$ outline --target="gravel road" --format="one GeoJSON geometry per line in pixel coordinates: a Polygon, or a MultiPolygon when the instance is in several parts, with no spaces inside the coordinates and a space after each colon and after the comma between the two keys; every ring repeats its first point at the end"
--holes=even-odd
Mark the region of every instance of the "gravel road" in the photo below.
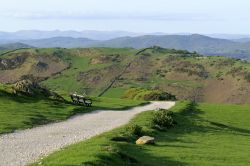
{"type": "Polygon", "coordinates": [[[140,106],[127,110],[122,111],[110,110],[100,110],[89,113],[84,114],[75,116],[65,121],[57,123],[54,123],[30,129],[23,130],[8,134],[0,135],[0,166],[22,166],[33,162],[39,160],[43,156],[45,156],[52,152],[70,144],[76,143],[107,131],[125,124],[136,114],[144,111],[151,110],[159,108],[163,108],[167,109],[174,106],[175,102],[152,102],[149,104],[144,106],[140,106]]]}

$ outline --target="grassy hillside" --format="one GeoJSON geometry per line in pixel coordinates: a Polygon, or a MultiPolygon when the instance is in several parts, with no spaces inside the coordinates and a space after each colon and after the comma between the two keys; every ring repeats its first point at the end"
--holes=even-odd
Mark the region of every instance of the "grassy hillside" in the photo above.
{"type": "Polygon", "coordinates": [[[43,82],[43,84],[57,91],[73,92],[75,91],[82,92],[86,92],[92,95],[97,95],[105,87],[109,84],[110,80],[112,80],[123,68],[133,56],[136,50],[130,49],[97,48],[96,48],[88,48],[84,49],[73,49],[67,50],[68,53],[63,56],[64,61],[71,65],[71,67],[60,74],[54,76],[43,82]],[[83,74],[86,72],[94,72],[86,76],[86,81],[82,80],[81,74],[83,74]],[[105,73],[98,72],[103,70],[105,73]]]}
{"type": "Polygon", "coordinates": [[[110,49],[106,48],[86,49],[78,49],[79,53],[68,58],[72,65],[71,69],[67,70],[61,74],[50,78],[43,83],[47,86],[57,90],[75,91],[73,90],[84,91],[93,95],[100,94],[106,87],[110,85],[112,81],[116,80],[110,89],[103,95],[109,97],[122,97],[125,91],[133,87],[138,87],[152,89],[157,89],[169,92],[177,96],[178,99],[191,99],[195,97],[198,101],[236,103],[250,103],[249,93],[250,89],[249,83],[250,68],[250,64],[239,60],[220,57],[211,57],[201,56],[197,54],[184,51],[169,50],[156,47],[157,48],[145,50],[136,55],[140,50],[128,49],[110,49]],[[130,62],[130,66],[124,71],[125,66],[130,62]],[[73,61],[77,58],[77,63],[73,61]],[[59,82],[64,82],[63,86],[59,82]],[[123,73],[119,78],[116,77],[123,73]]]}
{"type": "Polygon", "coordinates": [[[169,92],[177,96],[177,99],[183,100],[188,99],[195,99],[199,101],[223,103],[250,103],[250,64],[241,60],[222,57],[212,57],[202,56],[196,53],[192,53],[185,51],[165,49],[158,47],[154,47],[146,49],[139,50],[128,48],[96,48],[74,49],[29,49],[16,51],[3,56],[0,60],[9,59],[9,64],[7,70],[4,65],[1,70],[1,63],[0,66],[0,81],[4,83],[9,82],[14,82],[24,76],[32,76],[39,80],[44,80],[42,84],[57,92],[67,94],[71,92],[77,91],[81,93],[85,92],[90,95],[95,96],[106,90],[107,87],[111,86],[102,96],[120,98],[129,89],[134,87],[139,88],[158,90],[169,92]]]}
{"type": "Polygon", "coordinates": [[[12,94],[11,85],[4,85],[0,84],[0,134],[9,132],[13,132],[15,130],[29,128],[39,125],[64,120],[77,113],[84,113],[95,110],[100,109],[124,109],[128,107],[134,106],[147,102],[139,101],[135,101],[118,99],[102,98],[93,98],[93,107],[87,108],[89,107],[79,106],[75,105],[69,102],[63,102],[50,99],[40,96],[17,96],[12,94]]]}
{"type": "Polygon", "coordinates": [[[52,154],[33,165],[100,165],[148,165],[152,166],[167,165],[189,165],[198,166],[223,165],[227,166],[232,165],[247,165],[250,161],[248,155],[250,144],[249,105],[239,105],[195,104],[184,102],[179,102],[175,107],[170,110],[174,112],[174,118],[177,122],[176,126],[165,131],[159,131],[151,128],[150,124],[154,111],[145,112],[139,115],[135,118],[127,125],[80,143],[72,145],[52,154]],[[135,145],[135,138],[127,140],[113,141],[115,137],[117,138],[127,132],[127,126],[134,124],[142,126],[145,133],[156,138],[156,145],[135,145]]]}

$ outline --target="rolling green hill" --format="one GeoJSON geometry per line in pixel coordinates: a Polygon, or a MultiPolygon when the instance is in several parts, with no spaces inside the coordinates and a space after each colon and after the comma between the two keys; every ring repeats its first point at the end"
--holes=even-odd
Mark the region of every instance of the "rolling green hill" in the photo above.
{"type": "Polygon", "coordinates": [[[101,96],[122,98],[124,93],[129,89],[135,87],[165,91],[175,95],[179,100],[192,99],[199,101],[223,103],[250,103],[250,64],[245,61],[223,57],[216,57],[203,56],[198,54],[180,50],[166,49],[158,47],[151,47],[149,48],[140,50],[128,48],[105,48],[53,49],[29,49],[16,51],[1,57],[1,61],[8,62],[7,68],[2,65],[0,72],[0,81],[4,83],[8,82],[12,83],[22,78],[32,78],[42,82],[47,87],[60,93],[68,93],[76,91],[94,96],[98,96],[105,91],[105,93],[101,96]]]}
{"type": "Polygon", "coordinates": [[[43,84],[57,91],[84,91],[92,95],[97,95],[104,91],[109,86],[112,84],[111,88],[102,95],[108,97],[122,97],[126,90],[135,87],[139,87],[147,89],[157,89],[169,92],[177,96],[177,98],[182,100],[196,98],[200,101],[227,103],[249,103],[249,65],[247,62],[223,57],[208,57],[184,51],[170,50],[157,47],[151,49],[145,50],[135,55],[140,50],[130,49],[121,49],[99,48],[71,50],[80,54],[70,60],[71,64],[77,64],[59,75],[54,76],[43,82],[43,84]],[[77,63],[74,63],[74,58],[78,58],[77,63]],[[80,65],[81,61],[84,61],[84,65],[80,65]],[[64,81],[64,85],[59,83],[64,81]]]}

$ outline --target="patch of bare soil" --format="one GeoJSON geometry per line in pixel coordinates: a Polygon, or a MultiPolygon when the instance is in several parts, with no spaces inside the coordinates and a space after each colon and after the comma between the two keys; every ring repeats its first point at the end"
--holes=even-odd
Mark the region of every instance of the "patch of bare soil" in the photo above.
{"type": "Polygon", "coordinates": [[[118,54],[111,54],[109,55],[102,55],[91,59],[91,60],[90,64],[94,65],[95,64],[102,64],[112,62],[112,63],[117,62],[121,62],[122,59],[120,55],[118,54]]]}
{"type": "Polygon", "coordinates": [[[81,72],[78,74],[77,81],[83,82],[87,87],[93,87],[104,86],[106,85],[112,80],[119,74],[120,74],[122,67],[118,65],[112,65],[104,68],[92,69],[88,71],[84,72],[81,72]]]}
{"type": "Polygon", "coordinates": [[[27,57],[28,56],[22,55],[21,56],[13,57],[15,58],[5,59],[1,59],[0,57],[0,70],[9,70],[14,69],[21,66],[25,61],[27,57]]]}
{"type": "Polygon", "coordinates": [[[207,81],[206,85],[203,90],[204,92],[203,100],[207,102],[220,103],[228,103],[241,104],[250,103],[250,84],[244,81],[239,81],[233,80],[229,78],[226,78],[222,80],[211,80],[207,81]]]}

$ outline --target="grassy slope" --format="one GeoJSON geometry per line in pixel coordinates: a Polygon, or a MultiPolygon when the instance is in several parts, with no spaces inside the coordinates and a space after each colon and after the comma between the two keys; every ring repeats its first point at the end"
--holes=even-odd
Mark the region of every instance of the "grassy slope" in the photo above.
{"type": "Polygon", "coordinates": [[[106,97],[121,97],[126,90],[132,87],[155,88],[170,92],[182,100],[189,99],[193,96],[197,88],[201,88],[200,100],[208,102],[231,103],[249,103],[249,93],[247,93],[250,89],[249,83],[244,78],[243,73],[250,73],[250,64],[235,59],[231,59],[223,57],[196,57],[196,55],[183,51],[160,49],[147,50],[136,56],[132,56],[139,50],[129,49],[95,48],[90,49],[77,49],[65,50],[69,52],[66,59],[73,65],[70,69],[63,72],[59,75],[53,76],[44,82],[45,85],[55,90],[68,92],[77,91],[81,92],[86,91],[90,94],[95,95],[99,94],[121,71],[124,65],[133,59],[134,61],[121,78],[122,79],[116,81],[112,88],[107,91],[104,95],[106,97]],[[102,61],[102,56],[110,57],[115,54],[120,54],[120,61],[115,61],[110,60],[106,61],[102,61]],[[242,67],[239,71],[235,71],[233,77],[231,74],[234,68],[236,69],[240,67],[242,67]],[[208,73],[208,77],[198,76],[203,73],[208,73]],[[100,62],[96,64],[92,64],[93,60],[100,60],[100,62]],[[79,73],[83,73],[86,75],[79,77],[79,73]],[[240,90],[244,89],[243,94],[240,90]],[[221,90],[221,93],[216,93],[221,90]]]}
{"type": "Polygon", "coordinates": [[[176,127],[163,132],[156,131],[149,128],[149,123],[153,112],[149,111],[139,115],[130,122],[130,124],[135,123],[144,127],[148,134],[156,137],[156,145],[142,146],[138,146],[131,142],[115,142],[110,140],[112,137],[120,135],[125,130],[125,126],[95,137],[89,140],[67,147],[60,151],[56,152],[42,160],[39,165],[115,165],[139,165],[148,165],[152,166],[167,165],[196,165],[198,166],[223,165],[227,166],[232,165],[244,166],[249,164],[250,160],[248,156],[250,145],[249,105],[225,105],[207,104],[191,105],[183,102],[178,104],[170,110],[175,111],[175,117],[178,123],[176,127]]]}
{"type": "Polygon", "coordinates": [[[25,96],[16,97],[10,93],[10,87],[6,86],[0,84],[0,134],[10,132],[12,132],[17,129],[21,129],[30,128],[34,126],[51,122],[64,120],[69,117],[77,113],[83,113],[94,110],[99,109],[124,109],[128,107],[135,106],[146,102],[140,101],[134,101],[117,99],[101,98],[94,98],[93,107],[89,108],[82,106],[77,106],[70,103],[60,103],[56,101],[44,98],[25,97],[25,96]]]}
{"type": "Polygon", "coordinates": [[[63,72],[62,75],[58,75],[52,78],[47,80],[44,84],[49,87],[55,90],[63,90],[68,92],[76,90],[79,90],[81,86],[79,82],[76,81],[76,78],[79,71],[83,71],[87,69],[89,65],[88,65],[90,57],[81,57],[73,56],[70,58],[70,62],[74,65],[70,69],[63,72]]]}
{"type": "Polygon", "coordinates": [[[52,48],[48,49],[35,49],[19,50],[4,56],[6,58],[24,53],[31,54],[30,58],[21,67],[9,71],[5,70],[0,70],[1,80],[17,79],[21,75],[32,74],[33,69],[38,57],[44,57],[44,60],[49,61],[48,59],[54,57],[60,62],[64,64],[71,64],[69,69],[64,70],[53,76],[51,72],[55,70],[52,68],[56,63],[50,65],[50,70],[36,73],[35,76],[49,76],[48,80],[43,81],[44,85],[60,93],[68,93],[76,91],[80,93],[85,92],[90,95],[96,96],[105,89],[116,76],[120,74],[126,64],[132,60],[134,60],[130,67],[126,71],[124,75],[114,84],[112,88],[105,93],[103,97],[113,97],[117,98],[121,97],[126,90],[132,87],[140,87],[152,89],[158,89],[169,92],[176,95],[178,99],[183,100],[190,99],[196,92],[197,88],[201,89],[200,101],[205,102],[232,103],[250,103],[250,88],[249,83],[244,76],[250,76],[250,64],[239,60],[222,57],[195,57],[199,55],[182,51],[158,48],[153,49],[149,49],[135,56],[139,50],[128,48],[95,48],[73,49],[61,49],[52,48]],[[203,73],[207,73],[209,77],[203,77],[203,73]],[[116,59],[116,55],[119,55],[116,59]]]}
{"type": "MultiPolygon", "coordinates": [[[[122,49],[114,48],[89,48],[85,49],[74,49],[66,50],[66,54],[62,57],[64,61],[71,64],[71,68],[67,70],[62,72],[61,74],[54,76],[43,82],[43,84],[54,90],[58,91],[69,92],[77,91],[80,92],[88,92],[90,88],[91,94],[94,95],[98,94],[105,86],[107,86],[105,81],[101,81],[101,85],[95,85],[94,89],[93,87],[88,87],[85,82],[77,80],[77,78],[80,72],[84,72],[95,69],[96,70],[101,70],[106,67],[116,64],[115,62],[109,62],[97,64],[91,64],[91,60],[99,57],[105,55],[119,54],[127,58],[134,54],[135,50],[134,49],[120,48],[122,49]]],[[[127,60],[122,61],[124,62],[118,63],[123,66],[125,62],[126,65],[127,60]]],[[[109,96],[104,96],[107,97],[111,97],[109,96]]],[[[110,73],[113,77],[112,73],[110,73]]],[[[95,76],[94,74],[93,77],[95,76]]]]}

